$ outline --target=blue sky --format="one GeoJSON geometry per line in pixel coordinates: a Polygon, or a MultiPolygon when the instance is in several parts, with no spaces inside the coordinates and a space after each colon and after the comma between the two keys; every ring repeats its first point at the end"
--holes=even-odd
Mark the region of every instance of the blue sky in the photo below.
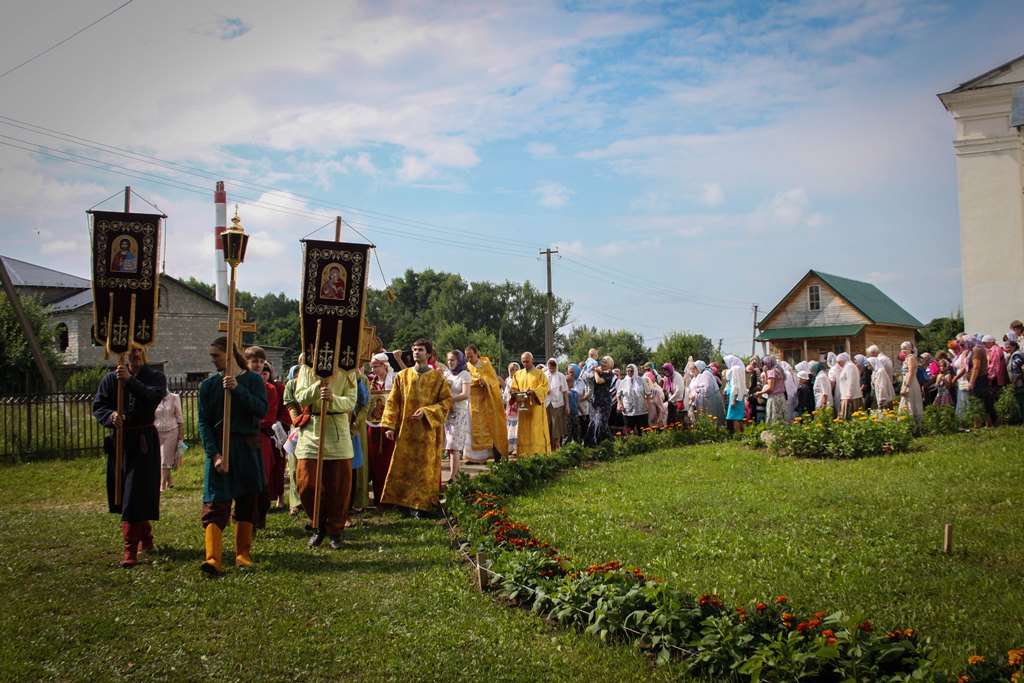
{"type": "MultiPolygon", "coordinates": [[[[84,211],[128,185],[168,214],[167,270],[171,275],[214,281],[213,182],[222,178],[252,240],[238,285],[249,291],[299,293],[299,239],[341,216],[376,245],[385,276],[398,277],[406,268],[456,271],[469,280],[528,280],[543,288],[546,268],[537,251],[555,246],[554,292],[574,302],[573,323],[638,331],[652,347],[670,330],[700,331],[737,353],[749,353],[753,302],[766,313],[809,268],[875,283],[923,322],[959,309],[961,295],[953,121],[935,95],[1023,54],[1024,3],[1016,2],[855,1],[755,2],[326,2],[276,3],[136,0],[66,43],[0,79],[0,253],[88,277],[88,236],[84,211]],[[74,154],[91,166],[42,155],[74,154]]],[[[119,6],[124,0],[8,2],[3,11],[0,72],[7,71],[119,6]]],[[[371,287],[384,284],[374,268],[371,287]]],[[[98,208],[119,209],[117,198],[98,208]]]]}

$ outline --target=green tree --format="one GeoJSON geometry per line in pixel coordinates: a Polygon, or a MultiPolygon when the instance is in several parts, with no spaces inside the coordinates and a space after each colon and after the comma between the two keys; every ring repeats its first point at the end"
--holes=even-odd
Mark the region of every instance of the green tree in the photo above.
{"type": "Polygon", "coordinates": [[[489,331],[483,330],[469,332],[461,322],[449,322],[443,324],[432,341],[437,349],[439,358],[443,359],[448,352],[454,349],[463,350],[470,344],[475,344],[480,351],[480,355],[488,357],[497,371],[505,368],[509,357],[509,352],[500,345],[495,335],[489,331]]]}
{"type": "Polygon", "coordinates": [[[664,337],[654,352],[653,357],[655,364],[659,367],[666,362],[672,363],[679,372],[686,365],[688,358],[692,356],[695,360],[704,360],[709,362],[716,359],[716,349],[710,338],[700,334],[689,332],[671,332],[664,337]]]}
{"type": "Polygon", "coordinates": [[[189,278],[180,280],[181,283],[205,294],[210,297],[215,297],[215,285],[213,284],[207,283],[190,276],[189,278]]]}
{"type": "MultiPolygon", "coordinates": [[[[546,314],[546,294],[537,290],[530,282],[518,283],[465,282],[460,275],[429,270],[417,272],[410,269],[390,283],[394,301],[383,290],[368,290],[366,314],[368,321],[376,327],[378,335],[387,348],[407,348],[411,341],[422,336],[436,343],[443,326],[453,322],[461,323],[471,336],[493,334],[497,351],[516,356],[527,350],[542,355],[544,344],[544,318],[546,314]]],[[[565,337],[558,331],[567,325],[572,304],[556,296],[553,305],[556,349],[564,347],[565,337]]]]}
{"type": "Polygon", "coordinates": [[[626,330],[603,330],[583,325],[585,326],[574,326],[569,333],[566,340],[567,355],[571,362],[581,362],[587,360],[589,348],[597,348],[601,356],[611,355],[617,367],[623,368],[632,362],[640,365],[650,357],[650,352],[640,334],[626,330]]]}
{"type": "MultiPolygon", "coordinates": [[[[5,293],[0,291],[0,382],[0,390],[6,393],[19,393],[31,387],[43,387],[42,376],[38,369],[27,339],[15,315],[9,299],[5,293]]],[[[43,353],[52,371],[56,372],[60,366],[60,360],[56,348],[56,325],[47,309],[35,296],[20,297],[20,302],[31,327],[42,348],[43,353]]]]}
{"type": "Polygon", "coordinates": [[[964,321],[962,315],[959,311],[953,315],[945,317],[935,318],[924,327],[919,330],[921,337],[918,347],[920,351],[927,351],[933,354],[947,348],[948,341],[955,339],[957,334],[964,331],[964,321]]]}
{"type": "Polygon", "coordinates": [[[301,333],[299,319],[299,300],[289,298],[282,292],[276,294],[270,293],[258,296],[246,291],[238,290],[236,294],[236,306],[246,311],[246,319],[256,323],[255,343],[266,346],[276,346],[288,349],[284,355],[284,365],[290,365],[295,363],[301,347],[301,333]]]}

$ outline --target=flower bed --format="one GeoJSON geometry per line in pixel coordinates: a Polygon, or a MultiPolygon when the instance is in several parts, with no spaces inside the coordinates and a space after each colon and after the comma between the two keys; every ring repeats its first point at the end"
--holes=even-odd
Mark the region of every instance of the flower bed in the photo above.
{"type": "Polygon", "coordinates": [[[905,414],[890,411],[869,413],[862,411],[855,412],[850,420],[837,419],[829,407],[795,419],[790,423],[750,426],[744,434],[746,444],[756,447],[766,447],[774,453],[802,457],[847,459],[890,454],[907,451],[914,437],[912,423],[905,414]]]}
{"type": "MultiPolygon", "coordinates": [[[[492,573],[497,594],[550,620],[594,634],[604,641],[628,642],[650,653],[657,662],[681,661],[693,675],[716,680],[838,680],[906,681],[937,679],[934,649],[912,628],[876,629],[866,618],[837,611],[805,611],[791,605],[785,596],[739,606],[727,606],[714,594],[694,597],[636,567],[623,567],[617,560],[582,567],[536,535],[530,528],[511,519],[501,504],[502,496],[514,495],[585,462],[607,460],[675,446],[725,440],[725,432],[706,419],[692,429],[671,428],[604,444],[590,450],[571,444],[553,454],[502,463],[475,480],[462,476],[448,489],[450,509],[467,535],[469,546],[489,557],[486,569],[492,573]]],[[[1008,664],[994,654],[972,659],[960,681],[1022,680],[1023,650],[1009,652],[1008,664]]],[[[904,426],[896,418],[890,426],[904,426]]]]}

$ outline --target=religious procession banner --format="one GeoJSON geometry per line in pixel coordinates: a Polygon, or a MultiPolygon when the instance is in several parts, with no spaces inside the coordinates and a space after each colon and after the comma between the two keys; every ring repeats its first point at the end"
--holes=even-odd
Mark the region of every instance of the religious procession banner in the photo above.
{"type": "Polygon", "coordinates": [[[132,342],[147,347],[155,343],[159,276],[158,251],[162,215],[115,212],[90,211],[92,247],[92,280],[94,320],[94,337],[97,343],[104,345],[108,354],[126,354],[132,342]]]}
{"type": "Polygon", "coordinates": [[[300,309],[302,346],[305,356],[305,363],[320,377],[330,377],[339,370],[352,371],[358,366],[361,347],[360,343],[363,327],[369,245],[329,241],[302,240],[303,250],[303,273],[300,309]]]}

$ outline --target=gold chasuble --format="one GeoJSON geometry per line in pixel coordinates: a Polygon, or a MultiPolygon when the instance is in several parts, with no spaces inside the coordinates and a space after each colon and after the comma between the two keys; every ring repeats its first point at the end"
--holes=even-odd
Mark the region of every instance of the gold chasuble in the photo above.
{"type": "Polygon", "coordinates": [[[439,493],[443,439],[443,426],[452,403],[452,396],[448,383],[441,373],[429,370],[421,374],[413,367],[404,369],[396,375],[381,418],[381,428],[395,431],[395,447],[390,466],[383,488],[381,499],[382,504],[395,504],[421,511],[429,511],[439,503],[439,493]],[[411,416],[421,408],[423,412],[422,417],[415,419],[411,416]]]}
{"type": "Polygon", "coordinates": [[[471,444],[472,450],[481,451],[496,448],[503,458],[508,456],[507,424],[502,399],[502,387],[494,369],[486,357],[480,357],[478,366],[472,363],[467,363],[467,368],[472,378],[470,393],[470,406],[471,444]]]}
{"type": "Polygon", "coordinates": [[[530,370],[520,369],[514,376],[511,388],[512,392],[525,392],[532,389],[535,394],[529,398],[527,409],[518,410],[518,440],[517,455],[521,457],[534,454],[551,452],[550,441],[545,405],[545,399],[549,388],[545,372],[535,365],[530,370]]]}

